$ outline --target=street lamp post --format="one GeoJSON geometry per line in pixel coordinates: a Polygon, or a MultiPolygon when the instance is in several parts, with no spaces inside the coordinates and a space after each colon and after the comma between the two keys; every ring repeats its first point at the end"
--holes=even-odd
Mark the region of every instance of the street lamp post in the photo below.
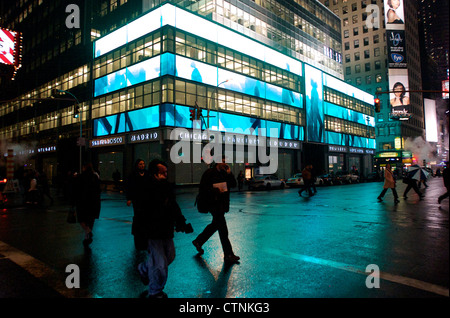
{"type": "Polygon", "coordinates": [[[82,169],[82,110],[80,106],[79,107],[79,102],[76,96],[70,92],[65,90],[57,89],[55,89],[56,92],[61,93],[66,93],[72,96],[73,98],[76,102],[76,110],[80,111],[79,112],[80,124],[80,135],[78,143],[79,143],[79,172],[81,175],[82,169]]]}

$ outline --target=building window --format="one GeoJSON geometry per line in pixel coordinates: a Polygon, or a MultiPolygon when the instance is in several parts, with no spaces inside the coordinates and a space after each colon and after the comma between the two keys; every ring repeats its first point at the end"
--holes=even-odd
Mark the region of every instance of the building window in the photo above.
{"type": "Polygon", "coordinates": [[[374,51],[374,56],[376,57],[380,56],[380,48],[375,48],[374,51]]]}
{"type": "Polygon", "coordinates": [[[360,59],[360,54],[361,53],[358,52],[354,53],[354,57],[355,61],[359,61],[360,59]]]}
{"type": "Polygon", "coordinates": [[[359,33],[358,27],[354,27],[356,28],[353,28],[353,36],[357,36],[359,33]]]}
{"type": "Polygon", "coordinates": [[[354,40],[354,48],[359,48],[359,39],[355,39],[357,40],[354,40]]]}
{"type": "Polygon", "coordinates": [[[366,72],[370,72],[371,71],[371,67],[370,63],[365,63],[365,70],[366,72]]]}
{"type": "Polygon", "coordinates": [[[377,60],[376,62],[375,60],[375,69],[377,70],[381,69],[381,61],[377,60]]]}
{"type": "Polygon", "coordinates": [[[395,127],[389,127],[389,135],[395,135],[395,127]]]}
{"type": "Polygon", "coordinates": [[[364,58],[366,59],[370,58],[370,51],[369,50],[365,50],[364,53],[364,58]]]}
{"type": "Polygon", "coordinates": [[[373,42],[374,44],[378,44],[379,42],[379,35],[377,34],[373,36],[373,42]]]}

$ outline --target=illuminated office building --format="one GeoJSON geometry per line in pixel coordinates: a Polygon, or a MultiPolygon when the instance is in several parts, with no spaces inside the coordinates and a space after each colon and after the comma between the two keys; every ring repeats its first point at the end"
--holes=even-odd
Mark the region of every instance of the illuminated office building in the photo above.
{"type": "MultiPolygon", "coordinates": [[[[356,169],[365,174],[371,171],[375,144],[375,122],[372,95],[343,82],[339,19],[317,1],[298,0],[288,4],[283,1],[142,1],[142,13],[122,24],[93,41],[92,54],[88,62],[90,98],[84,101],[82,112],[89,156],[98,166],[101,176],[108,180],[116,168],[123,175],[129,173],[136,158],[146,159],[161,158],[171,163],[171,149],[183,139],[190,138],[192,146],[208,144],[205,130],[221,134],[224,152],[230,144],[236,150],[243,145],[244,155],[240,160],[235,152],[230,159],[233,172],[245,171],[248,177],[260,172],[260,167],[264,164],[259,155],[252,162],[251,143],[261,145],[265,137],[276,150],[279,177],[286,178],[304,167],[305,163],[313,163],[318,171],[332,171],[356,169]],[[196,106],[202,109],[201,123],[190,120],[191,112],[196,106]],[[170,135],[176,128],[184,129],[182,134],[170,135]]],[[[176,153],[183,160],[171,167],[171,177],[178,184],[198,183],[207,165],[203,162],[195,162],[193,153],[176,153]]]]}
{"type": "MultiPolygon", "coordinates": [[[[345,81],[371,94],[393,91],[394,83],[401,82],[407,90],[422,91],[422,82],[420,56],[419,37],[417,19],[417,1],[399,1],[400,5],[396,12],[402,17],[396,24],[386,23],[386,14],[389,7],[386,0],[319,0],[327,7],[342,19],[343,64],[345,81]],[[394,62],[391,58],[394,49],[401,49],[401,63],[394,62]]],[[[413,139],[424,134],[424,114],[422,93],[413,92],[405,94],[411,99],[408,111],[411,116],[408,120],[398,120],[393,114],[393,109],[390,101],[394,98],[393,94],[380,94],[381,106],[381,112],[375,114],[376,120],[377,162],[383,166],[389,161],[400,167],[405,163],[411,163],[411,152],[405,152],[405,143],[408,138],[413,139]]]]}

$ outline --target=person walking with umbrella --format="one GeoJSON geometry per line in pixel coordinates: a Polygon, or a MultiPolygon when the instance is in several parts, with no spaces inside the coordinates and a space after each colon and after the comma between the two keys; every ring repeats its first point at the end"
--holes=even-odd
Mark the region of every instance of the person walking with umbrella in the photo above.
{"type": "Polygon", "coordinates": [[[420,167],[418,164],[410,166],[410,167],[407,175],[411,178],[413,182],[417,182],[418,183],[417,188],[418,190],[420,187],[420,182],[425,181],[429,178],[430,174],[425,170],[420,167]]]}
{"type": "Polygon", "coordinates": [[[384,201],[382,199],[386,193],[389,188],[391,189],[394,197],[394,203],[399,203],[398,196],[395,186],[396,188],[396,182],[392,172],[390,164],[387,164],[386,167],[384,175],[384,180],[385,178],[383,189],[377,199],[380,202],[384,201]]]}
{"type": "Polygon", "coordinates": [[[403,183],[407,184],[407,186],[405,189],[403,196],[406,201],[407,197],[407,193],[410,191],[411,187],[418,195],[420,200],[422,200],[424,196],[420,191],[417,184],[417,178],[421,178],[420,170],[420,166],[418,171],[414,166],[413,166],[411,170],[411,167],[409,171],[408,171],[403,179],[403,183]]]}

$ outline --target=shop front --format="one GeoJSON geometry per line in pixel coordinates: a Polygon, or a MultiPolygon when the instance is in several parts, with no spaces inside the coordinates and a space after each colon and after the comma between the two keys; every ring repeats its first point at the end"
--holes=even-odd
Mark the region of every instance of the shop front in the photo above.
{"type": "Polygon", "coordinates": [[[335,173],[339,171],[345,171],[357,174],[362,178],[366,177],[370,173],[372,172],[374,151],[373,149],[359,148],[343,146],[329,145],[328,148],[328,173],[335,173]]]}

